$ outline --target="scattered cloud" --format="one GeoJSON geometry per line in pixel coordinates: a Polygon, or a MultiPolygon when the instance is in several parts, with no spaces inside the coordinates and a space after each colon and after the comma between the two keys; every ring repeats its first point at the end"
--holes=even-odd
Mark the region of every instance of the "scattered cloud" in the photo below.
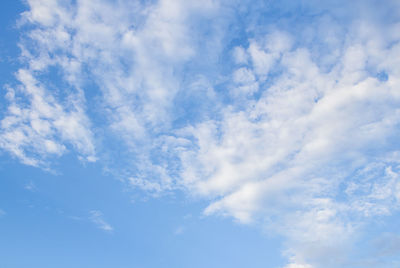
{"type": "Polygon", "coordinates": [[[50,91],[46,89],[44,85],[35,78],[32,70],[20,69],[17,73],[16,77],[21,84],[15,89],[8,87],[6,97],[9,102],[8,110],[5,117],[0,121],[0,147],[9,152],[25,164],[35,166],[45,166],[44,160],[51,156],[55,157],[60,156],[68,149],[65,143],[70,144],[89,161],[95,161],[94,150],[92,143],[91,133],[87,128],[88,120],[82,109],[80,102],[82,101],[80,96],[69,95],[69,104],[65,107],[59,103],[50,91]]]}
{"type": "Polygon", "coordinates": [[[183,165],[181,176],[186,187],[199,195],[215,199],[206,209],[204,213],[231,216],[242,223],[269,222],[268,227],[288,238],[288,255],[295,261],[289,267],[336,267],[340,262],[345,267],[348,260],[346,255],[355,239],[355,233],[362,224],[377,216],[389,215],[398,209],[398,162],[397,158],[399,147],[391,142],[399,133],[399,96],[397,90],[398,80],[390,75],[387,81],[378,80],[371,71],[379,66],[389,73],[399,73],[400,64],[387,64],[387,59],[395,58],[398,48],[382,45],[398,41],[386,37],[369,25],[371,33],[366,35],[362,32],[365,25],[357,24],[350,28],[351,38],[345,36],[346,45],[335,63],[327,72],[307,47],[282,46],[280,42],[272,42],[277,48],[262,44],[275,37],[266,36],[250,43],[247,52],[254,57],[245,69],[241,67],[234,71],[234,82],[253,81],[261,83],[270,77],[271,81],[263,85],[264,90],[260,97],[246,100],[222,110],[222,119],[206,121],[188,129],[189,139],[195,141],[195,150],[185,150],[180,153],[183,165]],[[256,76],[250,76],[251,69],[256,76]]]}
{"type": "MultiPolygon", "coordinates": [[[[399,5],[394,1],[387,1],[376,9],[377,1],[328,1],[322,4],[317,1],[299,4],[287,1],[266,6],[259,0],[250,5],[246,1],[237,7],[227,1],[144,1],[74,1],[68,2],[27,0],[29,10],[23,13],[20,24],[24,34],[20,42],[22,66],[16,73],[16,84],[7,86],[8,108],[0,124],[0,147],[27,165],[44,167],[52,159],[73,151],[83,161],[98,161],[122,178],[129,188],[137,188],[156,196],[166,191],[181,190],[190,195],[210,200],[204,214],[228,216],[241,223],[259,225],[286,238],[284,255],[288,258],[288,268],[331,267],[349,267],[356,257],[348,255],[361,236],[363,228],[378,217],[389,217],[398,212],[400,195],[399,166],[400,95],[398,91],[400,70],[399,5]],[[294,16],[288,9],[298,10],[302,13],[294,16]]],[[[105,231],[113,231],[100,211],[94,210],[89,212],[91,221],[105,231]]],[[[394,239],[388,251],[397,246],[394,239]]]]}

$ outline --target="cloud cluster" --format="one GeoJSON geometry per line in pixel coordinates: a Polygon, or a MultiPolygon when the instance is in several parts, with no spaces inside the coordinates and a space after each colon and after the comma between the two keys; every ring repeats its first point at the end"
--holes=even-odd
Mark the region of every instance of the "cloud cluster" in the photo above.
{"type": "MultiPolygon", "coordinates": [[[[43,166],[50,157],[63,155],[67,151],[75,151],[80,158],[93,161],[100,157],[103,164],[114,166],[130,187],[136,187],[155,195],[177,189],[211,201],[204,214],[229,216],[242,223],[256,223],[284,237],[289,264],[285,267],[354,267],[362,264],[349,255],[363,226],[377,217],[388,217],[397,211],[400,197],[399,166],[400,65],[400,38],[399,5],[392,1],[375,9],[376,1],[354,1],[350,4],[343,1],[302,4],[300,14],[290,15],[298,6],[290,1],[265,6],[261,0],[248,6],[230,1],[182,1],[178,0],[142,1],[60,1],[28,0],[29,10],[22,15],[21,26],[25,33],[20,45],[25,66],[16,72],[17,84],[7,88],[8,111],[1,122],[0,147],[29,165],[43,166]]],[[[91,211],[91,220],[105,230],[112,230],[98,211],[91,211]]]]}
{"type": "MultiPolygon", "coordinates": [[[[316,43],[294,45],[297,36],[286,32],[274,31],[255,40],[250,40],[247,48],[237,47],[232,50],[238,66],[233,72],[231,91],[236,101],[221,111],[222,119],[213,119],[191,127],[187,131],[197,145],[197,150],[185,150],[181,155],[183,166],[182,178],[186,186],[197,194],[214,199],[204,212],[208,214],[219,214],[232,216],[241,222],[264,221],[270,230],[277,231],[290,240],[287,253],[293,263],[286,267],[309,267],[307,261],[317,267],[347,267],[349,261],[346,256],[355,232],[362,224],[377,216],[390,215],[399,208],[400,184],[398,177],[398,147],[400,101],[398,75],[400,68],[397,55],[399,50],[398,23],[383,31],[367,21],[359,21],[349,25],[346,32],[341,31],[330,37],[322,47],[329,47],[331,40],[341,40],[342,46],[334,45],[340,49],[335,60],[327,59],[311,49],[316,43]],[[247,98],[237,98],[238,92],[243,92],[247,98]]],[[[341,27],[333,23],[332,28],[341,27]]]]}
{"type": "Polygon", "coordinates": [[[96,161],[95,150],[92,140],[92,134],[88,127],[90,124],[83,107],[83,100],[81,94],[70,93],[65,104],[59,102],[52,93],[33,76],[33,71],[24,69],[20,69],[16,75],[18,80],[21,84],[15,89],[9,87],[6,96],[9,103],[8,109],[5,117],[1,120],[0,139],[0,147],[8,151],[21,160],[25,164],[36,166],[46,166],[43,159],[53,156],[61,156],[66,150],[69,143],[83,158],[89,161],[96,161]]]}

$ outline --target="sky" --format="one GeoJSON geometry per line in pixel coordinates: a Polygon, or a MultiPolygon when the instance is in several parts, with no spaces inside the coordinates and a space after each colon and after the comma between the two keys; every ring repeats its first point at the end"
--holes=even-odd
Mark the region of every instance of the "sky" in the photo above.
{"type": "Polygon", "coordinates": [[[94,267],[98,268],[203,267],[324,268],[400,267],[400,90],[400,2],[396,0],[281,0],[135,0],[3,0],[0,4],[0,267],[14,268],[31,267],[94,267]]]}

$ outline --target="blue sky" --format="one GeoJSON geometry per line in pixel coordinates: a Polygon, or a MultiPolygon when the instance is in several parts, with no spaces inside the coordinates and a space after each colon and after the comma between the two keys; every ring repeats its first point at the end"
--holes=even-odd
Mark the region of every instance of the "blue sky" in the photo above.
{"type": "Polygon", "coordinates": [[[183,0],[137,1],[114,0],[78,1],[41,0],[12,1],[1,1],[0,80],[0,267],[262,267],[285,268],[353,267],[396,267],[400,265],[400,230],[398,226],[400,202],[400,90],[400,3],[394,0],[317,1],[183,0]]]}

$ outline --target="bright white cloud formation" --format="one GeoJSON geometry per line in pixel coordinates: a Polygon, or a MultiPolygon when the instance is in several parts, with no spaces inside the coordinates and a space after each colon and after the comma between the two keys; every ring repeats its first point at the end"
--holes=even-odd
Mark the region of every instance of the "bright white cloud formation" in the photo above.
{"type": "MultiPolygon", "coordinates": [[[[96,151],[104,151],[104,163],[113,158],[129,185],[156,194],[171,190],[179,189],[211,201],[204,213],[230,216],[243,223],[258,223],[286,238],[288,267],[353,267],[361,264],[348,256],[362,226],[376,217],[388,216],[398,209],[400,196],[398,144],[400,105],[400,38],[399,5],[389,0],[386,6],[372,11],[375,1],[354,1],[354,7],[331,4],[305,6],[306,16],[318,11],[326,11],[297,27],[288,27],[285,23],[269,23],[254,10],[248,10],[254,20],[247,18],[242,8],[223,1],[173,1],[143,2],[77,1],[73,4],[59,1],[29,0],[29,11],[23,14],[23,24],[32,26],[21,43],[22,55],[27,67],[22,68],[15,74],[20,85],[8,88],[8,112],[1,122],[0,147],[9,152],[26,164],[42,166],[49,157],[62,155],[68,150],[74,150],[82,158],[93,161],[98,157],[96,151]],[[230,29],[238,27],[232,9],[242,14],[246,24],[238,31],[230,29]],[[113,142],[122,144],[116,149],[108,144],[113,142]],[[236,46],[238,34],[242,42],[236,46]],[[49,81],[49,75],[57,76],[49,81]]],[[[112,230],[98,211],[91,211],[91,219],[104,230],[112,230]]],[[[270,10],[257,1],[254,6],[270,10]]]]}

